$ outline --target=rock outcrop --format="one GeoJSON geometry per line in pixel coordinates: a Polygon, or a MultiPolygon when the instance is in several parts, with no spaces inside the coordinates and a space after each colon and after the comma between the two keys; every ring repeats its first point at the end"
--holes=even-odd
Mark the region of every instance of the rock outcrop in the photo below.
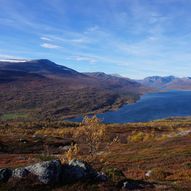
{"type": "Polygon", "coordinates": [[[62,165],[60,161],[58,160],[47,161],[34,164],[26,167],[18,168],[13,170],[7,169],[0,169],[0,182],[4,182],[8,181],[10,177],[22,180],[22,178],[28,179],[26,178],[30,175],[37,177],[40,182],[44,184],[65,184],[72,183],[78,181],[88,180],[101,181],[107,181],[107,177],[104,173],[100,172],[97,172],[86,162],[75,159],[73,159],[67,164],[62,165]]]}

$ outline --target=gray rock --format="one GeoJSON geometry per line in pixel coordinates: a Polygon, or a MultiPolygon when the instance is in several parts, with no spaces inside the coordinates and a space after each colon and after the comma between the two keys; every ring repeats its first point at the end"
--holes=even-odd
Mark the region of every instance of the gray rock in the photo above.
{"type": "Polygon", "coordinates": [[[154,190],[153,188],[155,187],[152,183],[146,182],[142,180],[135,180],[129,179],[125,181],[122,183],[122,189],[133,190],[139,190],[143,189],[146,190],[150,190],[152,187],[152,190],[154,190]]]}
{"type": "Polygon", "coordinates": [[[12,170],[7,168],[3,168],[5,169],[0,169],[0,182],[7,182],[12,175],[12,170]]]}
{"type": "Polygon", "coordinates": [[[67,151],[72,147],[70,146],[59,146],[59,148],[58,149],[62,151],[67,151]]]}
{"type": "Polygon", "coordinates": [[[13,177],[22,178],[26,177],[30,172],[25,168],[18,168],[14,170],[13,173],[13,177]]]}
{"type": "Polygon", "coordinates": [[[75,159],[74,159],[69,162],[69,166],[73,169],[75,169],[80,173],[84,175],[86,177],[90,177],[88,178],[95,177],[96,177],[97,173],[87,162],[82,161],[75,159]]]}
{"type": "Polygon", "coordinates": [[[26,169],[31,173],[37,176],[40,182],[44,183],[45,184],[54,184],[59,182],[62,169],[62,166],[60,161],[58,160],[54,160],[50,161],[42,162],[26,167],[25,169],[26,169]]]}
{"type": "Polygon", "coordinates": [[[29,174],[37,178],[41,183],[48,184],[63,184],[72,183],[78,181],[88,180],[103,181],[107,181],[107,176],[103,173],[97,173],[88,163],[78,160],[74,159],[69,162],[69,164],[62,165],[60,161],[59,160],[55,160],[37,163],[36,164],[21,168],[18,168],[12,171],[9,169],[0,169],[0,180],[2,181],[6,181],[12,176],[20,179],[30,177],[29,174]]]}
{"type": "Polygon", "coordinates": [[[96,181],[103,182],[104,182],[108,181],[108,177],[104,174],[106,173],[100,172],[98,172],[96,178],[95,176],[96,181]]]}
{"type": "Polygon", "coordinates": [[[75,159],[74,159],[70,161],[68,165],[64,165],[63,168],[62,177],[62,181],[68,183],[86,179],[92,179],[96,177],[97,176],[97,172],[88,164],[86,162],[75,159]]]}

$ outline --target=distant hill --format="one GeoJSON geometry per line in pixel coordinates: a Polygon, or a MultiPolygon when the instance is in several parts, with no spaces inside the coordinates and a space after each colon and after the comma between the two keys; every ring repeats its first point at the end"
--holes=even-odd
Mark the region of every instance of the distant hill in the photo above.
{"type": "Polygon", "coordinates": [[[142,85],[150,87],[155,89],[156,90],[191,90],[191,79],[190,77],[180,78],[173,76],[167,76],[163,77],[159,76],[151,76],[153,77],[148,77],[142,80],[138,80],[136,81],[142,84],[142,85]]]}
{"type": "Polygon", "coordinates": [[[0,70],[19,71],[31,73],[34,73],[48,76],[51,75],[59,75],[63,76],[70,75],[83,75],[76,71],[71,69],[64,66],[58,65],[51,61],[46,59],[41,59],[39,60],[14,60],[14,62],[12,61],[0,61],[0,70]]]}
{"type": "Polygon", "coordinates": [[[24,114],[29,118],[35,118],[40,119],[50,117],[63,118],[91,112],[99,112],[118,107],[127,102],[133,102],[140,98],[138,97],[149,89],[137,82],[126,78],[117,77],[101,73],[89,73],[83,74],[64,66],[59,65],[46,59],[42,59],[38,60],[18,60],[0,61],[0,119],[6,118],[6,115],[10,116],[18,116],[18,114],[24,114]]]}
{"type": "Polygon", "coordinates": [[[104,72],[93,72],[91,73],[85,73],[87,76],[92,77],[100,81],[101,81],[102,85],[104,83],[110,84],[108,85],[111,85],[111,87],[115,87],[117,88],[122,87],[120,88],[124,87],[128,87],[130,89],[143,89],[141,88],[145,89],[146,88],[139,83],[134,80],[128,78],[117,76],[112,75],[103,73],[104,72]]]}

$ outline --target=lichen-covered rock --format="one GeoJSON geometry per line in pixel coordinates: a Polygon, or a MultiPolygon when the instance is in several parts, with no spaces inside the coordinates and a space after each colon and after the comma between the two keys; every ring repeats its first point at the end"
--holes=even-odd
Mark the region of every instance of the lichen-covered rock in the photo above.
{"type": "Polygon", "coordinates": [[[30,172],[25,168],[18,168],[13,171],[13,176],[12,174],[13,177],[22,178],[26,177],[30,172]]]}
{"type": "Polygon", "coordinates": [[[62,166],[60,161],[58,160],[54,160],[50,161],[42,162],[29,166],[24,168],[26,169],[31,173],[37,176],[40,182],[44,183],[45,184],[54,184],[59,182],[62,169],[62,166]]]}
{"type": "Polygon", "coordinates": [[[7,168],[3,168],[5,169],[0,169],[0,182],[7,182],[12,175],[12,170],[7,168]]]}

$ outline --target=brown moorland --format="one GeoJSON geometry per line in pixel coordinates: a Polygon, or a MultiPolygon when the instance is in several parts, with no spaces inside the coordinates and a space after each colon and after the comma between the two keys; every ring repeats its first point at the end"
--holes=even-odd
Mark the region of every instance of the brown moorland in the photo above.
{"type": "MultiPolygon", "coordinates": [[[[83,127],[83,124],[71,123],[60,121],[24,122],[13,122],[5,121],[0,123],[0,168],[9,167],[14,168],[35,163],[39,161],[50,160],[56,158],[65,159],[71,146],[77,143],[79,150],[75,157],[88,161],[96,169],[105,172],[110,178],[108,182],[99,184],[85,183],[80,182],[69,186],[62,186],[54,188],[50,187],[32,187],[28,190],[42,190],[46,188],[48,190],[120,190],[120,181],[125,178],[138,183],[142,182],[143,186],[142,190],[182,190],[187,191],[191,190],[191,118],[173,118],[168,119],[144,123],[114,124],[99,124],[101,128],[104,128],[104,138],[101,142],[98,149],[94,155],[94,161],[90,157],[87,142],[80,137],[83,136],[79,133],[83,127]],[[114,144],[110,144],[115,137],[119,138],[114,144]]],[[[10,185],[2,184],[0,190],[7,189],[10,185]]],[[[26,183],[25,187],[28,188],[26,183]]]]}

